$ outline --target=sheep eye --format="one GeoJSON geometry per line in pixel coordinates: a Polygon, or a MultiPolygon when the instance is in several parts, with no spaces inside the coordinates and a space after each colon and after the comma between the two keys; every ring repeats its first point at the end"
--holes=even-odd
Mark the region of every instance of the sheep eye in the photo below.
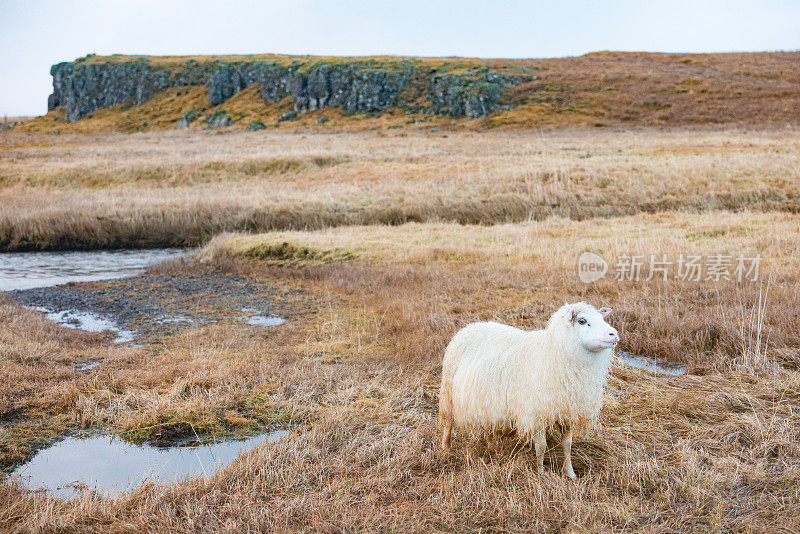
{"type": "Polygon", "coordinates": [[[578,322],[580,325],[584,325],[588,323],[587,322],[585,318],[580,318],[579,317],[578,322]]]}

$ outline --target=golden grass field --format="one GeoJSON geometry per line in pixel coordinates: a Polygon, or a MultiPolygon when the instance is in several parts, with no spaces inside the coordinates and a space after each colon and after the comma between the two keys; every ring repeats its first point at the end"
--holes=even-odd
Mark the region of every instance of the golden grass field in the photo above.
{"type": "Polygon", "coordinates": [[[221,231],[257,231],[365,224],[395,224],[444,220],[480,224],[536,220],[555,215],[576,219],[676,210],[698,212],[717,209],[800,212],[800,134],[793,130],[656,131],[621,131],[561,130],[553,132],[418,132],[413,134],[377,132],[327,134],[242,132],[156,132],[140,134],[49,135],[8,133],[0,138],[0,249],[8,250],[115,247],[196,246],[221,231]]]}
{"type": "Polygon", "coordinates": [[[203,245],[187,259],[152,268],[152,273],[242,273],[308,297],[306,311],[270,332],[233,321],[193,328],[144,347],[109,345],[103,335],[64,330],[3,296],[0,302],[0,420],[12,423],[0,428],[0,464],[7,470],[44,443],[79,428],[101,428],[136,436],[188,428],[211,434],[241,434],[279,422],[292,430],[284,439],[261,445],[223,471],[168,487],[146,485],[113,500],[90,494],[69,502],[0,482],[0,525],[13,532],[254,531],[494,531],[795,532],[800,530],[800,326],[799,134],[793,129],[752,130],[633,130],[342,132],[336,134],[307,132],[172,132],[69,134],[0,133],[0,245],[7,250],[173,245],[203,245]],[[578,481],[560,477],[560,446],[551,440],[544,475],[535,475],[532,450],[509,439],[487,446],[457,433],[450,452],[438,448],[437,402],[441,357],[449,337],[472,320],[496,320],[526,328],[540,328],[560,304],[579,300],[615,308],[608,321],[621,332],[621,350],[688,364],[688,374],[677,378],[616,364],[608,384],[599,432],[576,439],[572,454],[578,481]],[[757,281],[661,279],[580,283],[576,258],[586,249],[603,255],[612,265],[629,254],[759,254],[763,259],[757,281]],[[76,373],[73,362],[101,358],[102,365],[89,373],[76,373]]]}

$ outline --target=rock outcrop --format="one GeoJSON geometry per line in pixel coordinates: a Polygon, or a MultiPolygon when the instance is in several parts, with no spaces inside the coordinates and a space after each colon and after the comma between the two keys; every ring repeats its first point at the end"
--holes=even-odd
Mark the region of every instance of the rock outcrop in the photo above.
{"type": "Polygon", "coordinates": [[[399,95],[415,72],[414,64],[410,61],[401,63],[390,71],[357,63],[353,64],[331,64],[319,63],[308,66],[300,64],[285,66],[280,64],[259,62],[245,63],[226,63],[208,79],[209,101],[215,105],[222,103],[233,95],[255,83],[260,84],[261,96],[266,100],[278,101],[287,96],[292,96],[294,110],[299,112],[319,109],[331,106],[340,107],[349,112],[373,112],[397,106],[399,95]]]}
{"type": "Polygon", "coordinates": [[[215,69],[213,64],[187,61],[178,69],[165,69],[152,66],[145,58],[134,61],[94,63],[77,61],[56,64],[51,69],[54,91],[48,99],[48,111],[62,105],[66,108],[65,119],[71,122],[75,121],[100,108],[125,104],[140,105],[157,92],[171,87],[204,84],[215,69]]]}
{"type": "Polygon", "coordinates": [[[504,89],[531,78],[491,72],[485,67],[467,73],[449,74],[430,67],[422,67],[414,60],[378,61],[374,60],[296,61],[289,64],[264,61],[188,61],[180,63],[152,63],[146,58],[129,61],[104,61],[86,58],[75,62],[59,63],[51,68],[54,90],[48,101],[48,110],[65,105],[67,121],[75,121],[100,108],[124,104],[139,105],[159,91],[176,86],[207,85],[209,102],[216,106],[255,83],[259,84],[261,97],[269,101],[278,101],[290,95],[296,113],[333,106],[354,113],[377,112],[398,106],[407,110],[471,118],[482,116],[500,108],[504,89]]]}
{"type": "Polygon", "coordinates": [[[472,80],[458,75],[447,75],[435,76],[431,78],[428,92],[428,96],[433,106],[429,111],[436,114],[446,114],[454,117],[461,116],[472,118],[483,116],[498,108],[502,95],[503,88],[515,85],[520,82],[520,78],[496,73],[487,73],[482,76],[472,80]]]}

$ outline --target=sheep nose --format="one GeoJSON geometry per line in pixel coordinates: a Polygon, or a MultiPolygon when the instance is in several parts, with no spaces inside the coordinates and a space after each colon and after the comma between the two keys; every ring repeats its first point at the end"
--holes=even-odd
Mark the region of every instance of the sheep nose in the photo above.
{"type": "Polygon", "coordinates": [[[619,337],[617,332],[614,330],[608,332],[609,335],[611,340],[614,342],[618,342],[619,341],[619,337]]]}

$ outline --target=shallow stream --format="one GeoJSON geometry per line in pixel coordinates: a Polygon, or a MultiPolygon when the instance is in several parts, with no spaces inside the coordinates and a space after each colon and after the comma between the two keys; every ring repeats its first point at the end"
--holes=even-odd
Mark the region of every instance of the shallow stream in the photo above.
{"type": "Polygon", "coordinates": [[[20,290],[54,286],[74,282],[82,282],[108,280],[129,277],[144,271],[146,267],[183,253],[183,249],[172,248],[168,249],[134,250],[49,252],[32,252],[0,253],[0,291],[20,290]]]}
{"type": "Polygon", "coordinates": [[[232,296],[233,300],[259,305],[230,312],[229,317],[255,326],[270,327],[281,325],[286,320],[274,314],[267,299],[256,297],[264,291],[256,291],[250,281],[227,276],[199,276],[141,275],[147,267],[182,254],[182,249],[145,250],[0,253],[0,291],[6,291],[23,306],[39,311],[48,319],[65,327],[90,332],[114,332],[111,343],[128,343],[163,326],[164,331],[217,322],[221,318],[198,314],[199,310],[215,309],[220,310],[227,306],[219,299],[232,296]],[[90,287],[79,283],[108,281],[116,286],[90,287]],[[171,313],[166,308],[176,308],[171,313]]]}
{"type": "Polygon", "coordinates": [[[667,362],[661,361],[645,356],[633,354],[625,351],[618,351],[616,354],[618,358],[627,364],[633,367],[661,374],[666,374],[674,376],[681,376],[686,374],[688,367],[684,364],[673,362],[667,362]]]}

